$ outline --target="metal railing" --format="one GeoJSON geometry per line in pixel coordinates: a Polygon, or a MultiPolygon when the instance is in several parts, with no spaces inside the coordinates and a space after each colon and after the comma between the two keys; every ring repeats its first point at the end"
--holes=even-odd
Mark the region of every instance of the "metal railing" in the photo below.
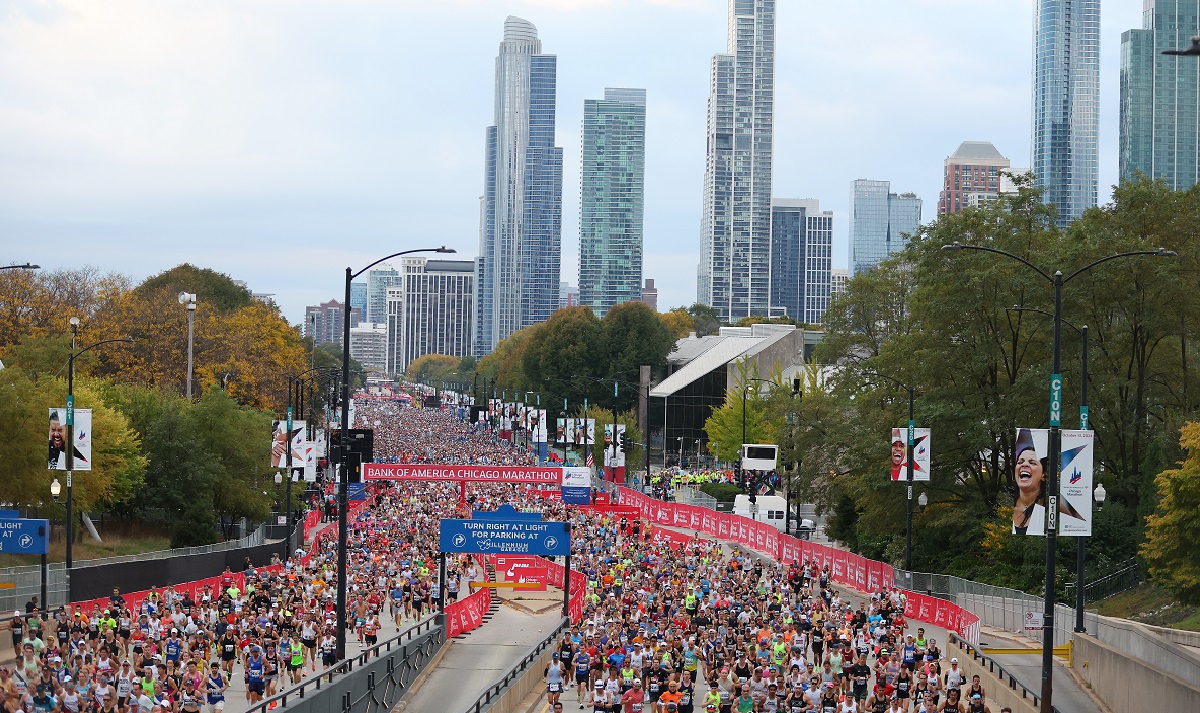
{"type": "Polygon", "coordinates": [[[707,508],[716,511],[717,509],[717,500],[708,494],[701,491],[697,487],[686,485],[675,491],[676,502],[683,504],[707,508]]]}
{"type": "Polygon", "coordinates": [[[277,706],[287,708],[290,702],[295,708],[307,703],[316,710],[318,694],[333,695],[341,694],[338,704],[326,700],[320,710],[336,710],[342,713],[374,713],[391,710],[424,667],[438,652],[445,643],[445,625],[440,623],[441,615],[436,615],[384,641],[339,662],[319,675],[254,704],[245,713],[264,713],[277,706]],[[358,669],[379,667],[382,662],[383,671],[367,670],[365,680],[348,681],[347,677],[358,669]],[[382,681],[377,679],[376,673],[383,673],[382,681]],[[399,649],[398,653],[389,655],[394,649],[399,649]]]}
{"type": "MultiPolygon", "coordinates": [[[[1033,707],[1040,708],[1040,695],[1023,685],[1008,671],[999,663],[985,655],[969,643],[959,638],[954,631],[949,631],[948,636],[951,645],[956,645],[962,651],[970,655],[974,661],[987,668],[989,672],[997,677],[1001,683],[1006,684],[1012,691],[1019,691],[1023,699],[1032,699],[1033,707]]],[[[1058,713],[1058,708],[1052,705],[1050,709],[1058,713]]]]}
{"type": "Polygon", "coordinates": [[[527,653],[493,684],[486,689],[475,702],[466,709],[466,713],[481,713],[489,708],[498,697],[515,681],[520,677],[533,662],[537,660],[548,647],[553,646],[558,637],[570,627],[570,621],[567,617],[563,617],[558,626],[546,637],[531,648],[527,653]]]}
{"type": "MultiPolygon", "coordinates": [[[[1145,577],[1137,560],[1131,559],[1120,564],[1114,572],[1084,583],[1084,596],[1085,602],[1094,602],[1134,588],[1146,581],[1145,577]]],[[[1073,591],[1074,583],[1068,584],[1068,589],[1073,591]]]]}

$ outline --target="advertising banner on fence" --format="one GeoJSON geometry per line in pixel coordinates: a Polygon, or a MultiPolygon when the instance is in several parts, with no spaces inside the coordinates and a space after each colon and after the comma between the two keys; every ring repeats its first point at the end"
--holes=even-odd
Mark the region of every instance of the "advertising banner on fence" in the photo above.
{"type": "Polygon", "coordinates": [[[559,468],[509,466],[466,466],[411,464],[372,464],[363,464],[364,479],[369,480],[427,481],[459,481],[489,483],[503,482],[545,484],[560,486],[562,482],[563,469],[559,468]]]}
{"type": "MultiPolygon", "coordinates": [[[[52,470],[67,470],[67,408],[49,408],[48,467],[52,470]]],[[[74,436],[72,469],[79,471],[91,471],[92,449],[92,409],[74,409],[74,422],[73,426],[74,436]]]]}
{"type": "Polygon", "coordinates": [[[591,475],[590,469],[583,467],[569,467],[561,469],[563,473],[562,492],[562,499],[564,503],[579,505],[591,505],[590,499],[591,487],[590,481],[591,475]]]}
{"type": "Polygon", "coordinates": [[[547,560],[538,557],[528,556],[499,556],[494,559],[497,574],[503,577],[504,581],[525,584],[534,584],[539,586],[533,587],[522,587],[520,591],[546,591],[548,582],[547,560]]]}
{"type": "MultiPolygon", "coordinates": [[[[913,451],[913,481],[930,481],[930,462],[931,428],[914,428],[913,451]]],[[[892,481],[903,481],[907,479],[907,427],[892,429],[890,447],[891,477],[892,481]]]]}
{"type": "Polygon", "coordinates": [[[491,588],[481,588],[471,595],[462,600],[447,605],[445,610],[446,616],[447,635],[448,639],[477,628],[481,623],[490,606],[491,600],[491,588]]]}
{"type": "Polygon", "coordinates": [[[1021,428],[1017,432],[1014,459],[1014,479],[1019,490],[1013,513],[1012,534],[1031,535],[1044,535],[1046,531],[1047,510],[1050,503],[1056,504],[1056,512],[1049,514],[1056,519],[1059,534],[1070,536],[1091,536],[1094,445],[1093,432],[1082,430],[1061,430],[1061,448],[1059,474],[1059,497],[1052,497],[1047,492],[1047,469],[1049,461],[1049,430],[1021,428]]]}

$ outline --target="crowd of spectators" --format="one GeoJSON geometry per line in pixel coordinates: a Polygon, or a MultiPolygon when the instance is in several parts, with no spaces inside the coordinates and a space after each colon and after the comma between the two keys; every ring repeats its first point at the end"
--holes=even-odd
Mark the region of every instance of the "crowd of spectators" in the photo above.
{"type": "Polygon", "coordinates": [[[515,445],[501,438],[484,423],[470,424],[456,418],[454,410],[414,408],[399,401],[377,400],[361,400],[355,403],[354,428],[374,429],[375,461],[381,463],[429,463],[448,464],[533,465],[535,460],[528,447],[515,445]]]}

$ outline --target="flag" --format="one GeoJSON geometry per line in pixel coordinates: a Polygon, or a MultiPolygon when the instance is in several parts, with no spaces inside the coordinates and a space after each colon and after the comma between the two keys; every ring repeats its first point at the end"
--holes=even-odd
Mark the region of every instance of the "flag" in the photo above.
{"type": "Polygon", "coordinates": [[[585,466],[589,468],[593,467],[594,463],[593,454],[589,451],[586,456],[585,466]]]}

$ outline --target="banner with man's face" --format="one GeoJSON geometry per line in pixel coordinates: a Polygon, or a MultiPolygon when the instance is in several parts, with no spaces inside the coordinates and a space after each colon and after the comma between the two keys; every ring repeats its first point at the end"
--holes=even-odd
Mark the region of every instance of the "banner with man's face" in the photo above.
{"type": "MultiPolygon", "coordinates": [[[[931,428],[914,428],[913,463],[913,481],[930,481],[930,452],[931,428]]],[[[907,427],[892,428],[890,452],[891,480],[896,481],[906,481],[908,476],[907,465],[907,427]]]]}
{"type": "Polygon", "coordinates": [[[275,420],[272,426],[271,467],[287,467],[287,444],[290,440],[292,456],[292,468],[303,468],[306,462],[305,441],[305,420],[293,421],[291,436],[284,435],[287,428],[287,420],[275,420]]]}
{"type": "MultiPolygon", "coordinates": [[[[74,414],[72,463],[70,469],[78,471],[92,470],[92,409],[75,409],[74,414]]],[[[67,457],[68,450],[66,408],[49,408],[48,455],[48,470],[68,470],[67,457]]]]}

